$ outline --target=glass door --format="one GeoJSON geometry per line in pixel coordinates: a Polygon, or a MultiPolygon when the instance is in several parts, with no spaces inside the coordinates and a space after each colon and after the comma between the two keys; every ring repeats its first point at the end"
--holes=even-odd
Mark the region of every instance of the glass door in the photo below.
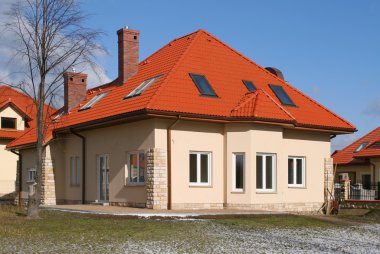
{"type": "Polygon", "coordinates": [[[99,201],[102,202],[108,202],[109,200],[109,156],[107,155],[100,155],[98,158],[98,173],[99,193],[99,201]]]}

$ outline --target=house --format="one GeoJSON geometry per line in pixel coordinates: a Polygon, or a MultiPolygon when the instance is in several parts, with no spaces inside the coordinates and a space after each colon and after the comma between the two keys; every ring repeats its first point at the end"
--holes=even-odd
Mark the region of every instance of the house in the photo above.
{"type": "Polygon", "coordinates": [[[337,182],[348,180],[353,184],[361,184],[364,189],[369,189],[376,183],[380,182],[380,126],[341,150],[335,151],[332,155],[334,162],[337,166],[336,179],[337,182]]]}
{"type": "MultiPolygon", "coordinates": [[[[36,108],[32,99],[28,96],[6,85],[1,85],[0,88],[0,199],[7,199],[12,197],[16,191],[16,172],[18,156],[10,151],[6,150],[6,145],[13,140],[19,137],[26,132],[35,127],[34,117],[36,113],[36,108]]],[[[49,109],[47,105],[45,111],[49,109]]]]}
{"type": "MultiPolygon", "coordinates": [[[[118,30],[118,77],[112,82],[86,91],[87,74],[73,72],[65,74],[65,100],[64,111],[55,118],[47,135],[42,188],[42,204],[85,203],[101,203],[124,206],[144,207],[156,209],[199,209],[203,208],[220,209],[226,208],[298,211],[317,211],[324,200],[324,175],[325,159],[330,157],[330,140],[333,135],[351,133],[356,130],[354,126],[287,83],[278,69],[261,67],[204,30],[200,30],[173,40],[143,61],[138,62],[139,32],[128,28],[118,30]]],[[[35,132],[29,132],[8,145],[8,149],[19,151],[22,155],[23,186],[22,197],[26,200],[28,185],[34,181],[26,177],[35,167],[35,132]]]]}

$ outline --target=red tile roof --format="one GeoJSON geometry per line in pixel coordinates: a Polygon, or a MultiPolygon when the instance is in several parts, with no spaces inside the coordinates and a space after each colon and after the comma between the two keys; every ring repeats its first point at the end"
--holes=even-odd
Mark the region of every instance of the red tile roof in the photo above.
{"type": "MultiPolygon", "coordinates": [[[[0,85],[0,112],[7,107],[11,107],[28,121],[29,127],[25,127],[25,131],[5,130],[0,130],[0,139],[13,139],[18,138],[28,131],[36,126],[36,122],[33,119],[36,114],[36,108],[32,98],[6,85],[0,85]]],[[[52,107],[45,106],[45,112],[51,112],[56,111],[52,107]]]]}
{"type": "Polygon", "coordinates": [[[334,152],[332,156],[334,163],[339,164],[348,164],[363,163],[362,159],[370,157],[380,157],[380,126],[366,135],[357,140],[343,149],[338,151],[334,152]],[[362,150],[356,153],[355,152],[362,143],[369,143],[362,150]]]}
{"type": "MultiPolygon", "coordinates": [[[[248,118],[258,120],[268,119],[281,122],[290,122],[297,126],[326,129],[338,131],[351,132],[355,131],[355,126],[338,116],[274,75],[203,30],[199,30],[193,33],[174,40],[140,63],[138,73],[121,86],[117,86],[114,82],[88,91],[86,99],[68,114],[60,118],[61,128],[73,127],[112,117],[122,116],[128,113],[147,110],[181,114],[201,115],[203,117],[234,119],[248,118]],[[218,98],[205,97],[200,95],[189,74],[194,73],[205,75],[218,96],[218,98]],[[269,84],[281,85],[297,106],[293,107],[283,106],[270,88],[269,84]],[[158,75],[162,75],[157,81],[139,96],[127,99],[123,98],[144,81],[158,75]],[[79,111],[80,107],[101,91],[112,91],[90,109],[79,111]],[[257,92],[249,93],[241,80],[251,80],[257,88],[257,92]]],[[[19,140],[17,144],[21,145],[23,141],[19,140]]]]}

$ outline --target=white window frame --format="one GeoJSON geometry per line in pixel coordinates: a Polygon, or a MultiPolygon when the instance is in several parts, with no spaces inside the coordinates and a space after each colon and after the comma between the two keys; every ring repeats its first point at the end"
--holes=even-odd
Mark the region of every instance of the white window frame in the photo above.
{"type": "Polygon", "coordinates": [[[161,76],[162,75],[158,75],[154,77],[153,77],[143,81],[143,82],[126,96],[125,99],[141,95],[141,94],[157,81],[161,76]]]}
{"type": "Polygon", "coordinates": [[[189,178],[188,176],[189,182],[189,186],[211,186],[211,182],[212,158],[212,152],[208,151],[190,151],[189,154],[189,164],[188,162],[189,168],[188,172],[189,174],[189,178]],[[196,154],[197,156],[197,182],[190,182],[190,154],[196,154]],[[207,155],[208,157],[208,182],[201,182],[201,155],[207,155]]]}
{"type": "Polygon", "coordinates": [[[28,168],[27,171],[28,174],[26,175],[28,176],[27,179],[27,183],[35,183],[36,172],[36,168],[28,168]],[[30,173],[33,172],[34,172],[34,179],[31,179],[30,177],[30,173]]]}
{"type": "Polygon", "coordinates": [[[73,186],[80,186],[81,165],[81,161],[79,156],[71,156],[70,159],[70,185],[73,186]]]}
{"type": "Polygon", "coordinates": [[[79,111],[84,110],[90,109],[91,108],[96,104],[110,92],[111,91],[107,91],[99,93],[98,93],[79,109],[79,111]]]}
{"type": "MultiPolygon", "coordinates": [[[[262,173],[263,180],[262,178],[262,180],[263,188],[259,189],[256,185],[256,192],[261,193],[274,193],[276,192],[276,188],[277,182],[276,183],[277,169],[277,155],[273,153],[257,153],[256,156],[263,156],[262,173]],[[273,158],[273,161],[272,166],[273,164],[272,173],[272,187],[271,189],[267,189],[266,186],[266,157],[268,157],[268,156],[273,158]]],[[[257,169],[257,164],[256,166],[256,171],[257,169]]],[[[256,173],[256,178],[257,176],[257,171],[256,173]]]]}
{"type": "Polygon", "coordinates": [[[232,191],[235,192],[244,192],[245,188],[245,168],[245,153],[243,152],[234,152],[232,155],[232,191]],[[236,156],[238,155],[242,155],[243,157],[243,188],[236,188],[236,156]]]}
{"type": "Polygon", "coordinates": [[[146,175],[146,170],[147,160],[146,156],[145,151],[140,150],[138,151],[127,152],[127,163],[125,169],[125,185],[145,185],[146,175]],[[131,154],[136,154],[137,158],[138,170],[138,177],[140,174],[140,154],[144,154],[144,162],[145,166],[144,171],[144,181],[140,182],[139,176],[138,179],[137,177],[138,182],[131,182],[130,180],[131,176],[130,167],[130,155],[133,155],[131,154]]]}
{"type": "MultiPolygon", "coordinates": [[[[293,160],[293,175],[294,179],[293,180],[293,184],[289,184],[289,175],[288,178],[288,187],[300,188],[304,188],[306,185],[306,161],[305,157],[299,156],[290,156],[289,155],[288,160],[291,159],[293,160]],[[302,182],[301,184],[297,184],[297,170],[296,163],[297,159],[301,159],[302,161],[302,182]]],[[[289,174],[289,169],[287,170],[288,174],[289,174]]]]}

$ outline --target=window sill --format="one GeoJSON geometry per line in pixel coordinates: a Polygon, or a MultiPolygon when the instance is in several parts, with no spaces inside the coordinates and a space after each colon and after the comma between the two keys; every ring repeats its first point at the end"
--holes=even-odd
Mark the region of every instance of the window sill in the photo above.
{"type": "Polygon", "coordinates": [[[125,187],[144,187],[145,185],[145,183],[133,183],[127,182],[129,183],[125,184],[125,187]]]}
{"type": "Polygon", "coordinates": [[[212,185],[210,184],[199,184],[193,183],[195,184],[189,184],[189,187],[200,187],[203,188],[201,187],[206,188],[212,188],[212,185]]]}
{"type": "Polygon", "coordinates": [[[277,191],[273,190],[266,190],[268,191],[262,190],[256,190],[256,194],[277,194],[277,191]]]}
{"type": "Polygon", "coordinates": [[[245,191],[243,190],[235,190],[231,191],[231,194],[245,194],[245,191]]]}
{"type": "Polygon", "coordinates": [[[288,188],[290,188],[294,189],[292,188],[297,189],[306,189],[306,186],[302,185],[297,186],[299,185],[288,185],[288,188]]]}

